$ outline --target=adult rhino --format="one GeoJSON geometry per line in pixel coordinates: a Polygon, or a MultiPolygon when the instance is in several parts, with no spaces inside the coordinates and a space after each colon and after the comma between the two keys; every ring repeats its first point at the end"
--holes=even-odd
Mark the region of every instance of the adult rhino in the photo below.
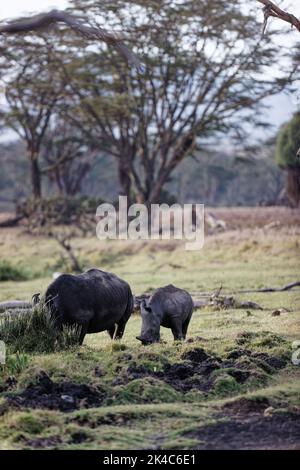
{"type": "Polygon", "coordinates": [[[185,340],[187,331],[194,307],[192,298],[188,292],[173,285],[168,285],[154,291],[149,300],[142,300],[140,307],[142,319],[142,325],[141,334],[137,338],[145,345],[160,341],[160,326],[166,327],[171,329],[175,340],[185,340]]]}
{"type": "Polygon", "coordinates": [[[133,296],[130,287],[126,282],[115,275],[101,270],[93,268],[79,275],[62,274],[55,281],[51,283],[46,292],[45,297],[46,304],[57,328],[62,328],[63,325],[79,325],[81,328],[79,342],[81,345],[86,334],[92,333],[96,333],[107,330],[111,338],[121,339],[123,335],[126,324],[133,310],[133,296]]]}

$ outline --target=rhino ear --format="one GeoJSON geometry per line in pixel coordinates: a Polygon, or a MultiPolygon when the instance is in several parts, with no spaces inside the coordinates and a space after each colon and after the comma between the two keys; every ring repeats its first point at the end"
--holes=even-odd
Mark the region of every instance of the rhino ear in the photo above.
{"type": "Polygon", "coordinates": [[[144,309],[145,311],[150,312],[151,312],[151,307],[149,305],[147,300],[145,299],[143,299],[140,305],[140,307],[144,309]]]}

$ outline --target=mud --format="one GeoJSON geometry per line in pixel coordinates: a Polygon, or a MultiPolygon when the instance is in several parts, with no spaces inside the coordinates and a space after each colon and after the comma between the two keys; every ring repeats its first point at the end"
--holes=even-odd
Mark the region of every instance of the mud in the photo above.
{"type": "Polygon", "coordinates": [[[8,395],[7,398],[10,404],[16,406],[35,409],[38,408],[63,411],[72,411],[81,408],[100,407],[105,397],[105,393],[101,389],[92,387],[85,384],[77,384],[67,381],[59,383],[54,383],[45,372],[41,372],[36,383],[30,385],[21,393],[17,395],[8,395]]]}
{"type": "Polygon", "coordinates": [[[48,438],[39,438],[27,440],[25,442],[26,447],[28,447],[32,449],[42,449],[52,447],[50,448],[55,449],[56,446],[62,442],[62,440],[60,436],[52,436],[48,438]]]}
{"type": "Polygon", "coordinates": [[[248,449],[252,450],[257,449],[300,449],[300,413],[278,412],[270,417],[265,417],[261,414],[257,413],[251,413],[246,416],[238,416],[227,421],[218,422],[205,426],[201,427],[195,432],[187,434],[191,437],[198,439],[199,443],[196,449],[203,449],[234,450],[238,449],[243,450],[248,449]]]}
{"type": "Polygon", "coordinates": [[[247,415],[250,413],[256,413],[261,414],[270,406],[270,402],[267,398],[255,399],[248,399],[244,397],[225,404],[223,408],[226,414],[240,415],[242,416],[247,415]]]}
{"type": "Polygon", "coordinates": [[[286,366],[286,361],[280,358],[269,355],[265,353],[254,353],[246,349],[237,349],[230,351],[225,359],[221,359],[215,356],[211,356],[201,348],[195,348],[182,355],[183,362],[165,364],[163,371],[155,372],[133,362],[127,369],[126,375],[118,378],[115,385],[127,383],[129,380],[152,376],[157,378],[172,386],[176,390],[184,393],[195,389],[205,393],[212,392],[215,386],[216,372],[217,371],[233,378],[239,384],[247,384],[248,380],[254,377],[260,377],[262,381],[264,376],[270,375],[274,373],[278,370],[286,366]]]}
{"type": "MultiPolygon", "coordinates": [[[[194,390],[199,391],[206,396],[213,394],[221,394],[221,396],[228,396],[238,392],[240,386],[251,384],[251,380],[255,379],[263,384],[269,376],[286,365],[286,360],[264,353],[255,353],[243,348],[230,351],[224,359],[208,354],[203,348],[194,348],[182,354],[181,361],[173,364],[166,362],[160,365],[160,371],[152,366],[143,365],[133,361],[127,366],[119,365],[112,387],[126,386],[132,380],[150,377],[157,379],[171,386],[176,391],[184,394],[194,390]]],[[[5,394],[7,398],[7,405],[16,407],[49,409],[66,412],[84,408],[99,407],[106,403],[107,395],[101,386],[94,387],[86,384],[79,384],[68,381],[54,382],[45,372],[41,372],[36,381],[28,386],[19,395],[7,390],[5,394]]],[[[95,375],[101,378],[105,372],[98,366],[95,370],[95,375]]],[[[155,363],[156,355],[151,355],[151,360],[155,363]]]]}

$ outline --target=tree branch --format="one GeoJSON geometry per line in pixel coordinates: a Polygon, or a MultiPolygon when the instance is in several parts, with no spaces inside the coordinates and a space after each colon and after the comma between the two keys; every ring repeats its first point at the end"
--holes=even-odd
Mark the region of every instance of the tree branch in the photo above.
{"type": "Polygon", "coordinates": [[[53,10],[48,13],[35,15],[31,17],[17,20],[2,26],[0,24],[0,33],[15,34],[20,32],[24,32],[40,30],[48,27],[55,23],[64,23],[72,29],[79,33],[87,39],[91,40],[96,39],[111,45],[125,58],[129,65],[134,66],[140,69],[142,66],[140,61],[135,54],[124,45],[121,38],[113,32],[104,29],[97,26],[91,26],[87,17],[73,15],[65,11],[53,10]]]}
{"type": "Polygon", "coordinates": [[[284,10],[283,10],[276,5],[270,0],[256,0],[260,3],[264,5],[264,9],[265,21],[263,33],[264,33],[266,27],[267,21],[269,17],[274,17],[279,19],[292,25],[293,26],[300,32],[300,19],[284,10]]]}

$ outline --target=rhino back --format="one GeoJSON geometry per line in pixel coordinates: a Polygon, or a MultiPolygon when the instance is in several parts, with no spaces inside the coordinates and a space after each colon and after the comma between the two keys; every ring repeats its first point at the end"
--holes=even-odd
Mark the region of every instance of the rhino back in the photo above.
{"type": "Polygon", "coordinates": [[[149,301],[150,306],[161,319],[161,321],[166,322],[170,318],[181,318],[183,321],[189,316],[193,309],[193,301],[190,295],[187,291],[178,288],[172,285],[169,285],[158,289],[154,292],[149,301]]]}
{"type": "Polygon", "coordinates": [[[128,284],[113,274],[96,269],[95,268],[78,275],[62,275],[53,282],[46,291],[46,303],[50,298],[55,299],[57,310],[57,314],[61,316],[63,322],[71,323],[75,322],[82,323],[89,323],[91,330],[107,329],[122,317],[132,296],[130,288],[128,284]]]}

